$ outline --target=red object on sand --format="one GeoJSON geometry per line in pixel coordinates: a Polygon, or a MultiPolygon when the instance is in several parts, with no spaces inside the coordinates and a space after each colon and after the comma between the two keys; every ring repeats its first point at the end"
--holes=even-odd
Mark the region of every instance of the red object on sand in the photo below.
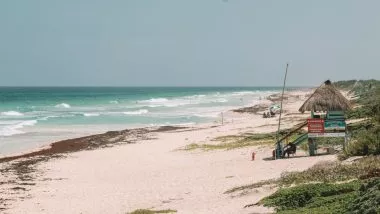
{"type": "Polygon", "coordinates": [[[252,161],[256,160],[255,159],[255,152],[252,152],[252,161]]]}

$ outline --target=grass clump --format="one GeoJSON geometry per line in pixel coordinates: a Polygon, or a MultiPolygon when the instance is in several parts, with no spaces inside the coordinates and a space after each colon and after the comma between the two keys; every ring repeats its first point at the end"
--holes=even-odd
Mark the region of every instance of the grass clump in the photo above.
{"type": "MultiPolygon", "coordinates": [[[[190,150],[201,149],[206,151],[213,150],[228,150],[246,147],[252,146],[267,145],[274,145],[276,141],[277,136],[277,132],[273,132],[269,133],[247,133],[239,135],[232,135],[216,137],[212,141],[220,143],[210,144],[197,144],[195,143],[187,145],[183,150],[190,150]]],[[[306,132],[300,129],[290,140],[291,141],[295,140],[295,139],[306,132]]],[[[292,129],[283,129],[285,130],[280,130],[279,135],[280,138],[285,135],[289,133],[292,129]]],[[[296,125],[296,127],[298,126],[300,125],[296,125]]]]}
{"type": "Polygon", "coordinates": [[[243,191],[249,189],[253,189],[258,188],[263,186],[268,185],[276,184],[278,181],[279,180],[271,179],[270,180],[266,180],[251,184],[241,186],[230,189],[224,192],[224,194],[228,194],[233,193],[239,191],[243,191]]]}
{"type": "Polygon", "coordinates": [[[380,156],[370,156],[368,157],[362,158],[350,164],[339,162],[341,161],[327,161],[321,162],[306,170],[299,172],[286,172],[282,174],[280,178],[262,181],[255,183],[241,186],[230,189],[224,193],[232,193],[240,191],[244,191],[261,187],[267,185],[275,184],[279,186],[288,186],[296,184],[315,183],[326,183],[343,182],[349,180],[365,179],[372,177],[380,176],[380,156]]]}
{"type": "Polygon", "coordinates": [[[260,203],[266,206],[275,207],[277,212],[282,214],[299,213],[346,213],[348,205],[353,202],[357,196],[360,185],[360,181],[353,181],[348,183],[336,184],[323,183],[315,184],[305,184],[294,187],[281,189],[272,195],[263,199],[260,203]]]}
{"type": "Polygon", "coordinates": [[[167,209],[163,210],[158,210],[142,209],[137,209],[137,210],[127,213],[130,214],[150,214],[165,213],[175,213],[178,211],[176,210],[167,209]]]}
{"type": "Polygon", "coordinates": [[[252,146],[263,145],[269,145],[273,144],[274,140],[274,134],[272,133],[266,133],[264,134],[255,134],[235,135],[223,136],[215,138],[211,141],[216,141],[221,143],[211,144],[197,144],[195,143],[187,145],[184,149],[185,150],[190,150],[201,149],[206,151],[213,150],[228,150],[246,147],[252,146]]]}
{"type": "Polygon", "coordinates": [[[213,150],[228,150],[240,148],[245,147],[261,145],[267,144],[271,144],[273,142],[271,141],[235,141],[237,142],[233,142],[214,144],[191,144],[186,146],[184,150],[190,150],[201,149],[206,151],[213,150]]]}
{"type": "Polygon", "coordinates": [[[380,168],[380,156],[372,156],[368,157],[362,158],[350,164],[339,162],[341,161],[329,161],[321,162],[308,169],[304,171],[298,172],[287,172],[282,174],[281,178],[279,178],[278,183],[283,186],[286,186],[294,184],[298,184],[314,182],[322,182],[326,183],[331,182],[337,182],[346,181],[352,179],[360,179],[367,176],[369,172],[379,170],[380,168]]]}

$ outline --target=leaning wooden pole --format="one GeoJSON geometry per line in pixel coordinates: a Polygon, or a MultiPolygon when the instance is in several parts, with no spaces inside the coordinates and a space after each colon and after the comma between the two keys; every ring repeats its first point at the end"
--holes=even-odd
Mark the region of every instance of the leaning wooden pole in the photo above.
{"type": "MultiPolygon", "coordinates": [[[[280,111],[278,127],[277,136],[276,135],[277,144],[280,144],[279,140],[280,134],[280,127],[281,119],[283,108],[282,109],[283,105],[283,99],[285,87],[287,75],[288,69],[289,64],[287,62],[286,69],[283,85],[282,94],[281,98],[280,111]]],[[[277,155],[277,151],[275,155],[276,157],[275,156],[276,160],[278,158],[277,155]]],[[[278,149],[280,145],[277,145],[277,147],[278,149]]]]}

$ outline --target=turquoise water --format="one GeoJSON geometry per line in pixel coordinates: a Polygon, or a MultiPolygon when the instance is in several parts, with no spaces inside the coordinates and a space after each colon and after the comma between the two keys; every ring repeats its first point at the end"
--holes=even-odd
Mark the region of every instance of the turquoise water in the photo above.
{"type": "Polygon", "coordinates": [[[16,151],[21,149],[32,148],[37,145],[43,145],[51,141],[119,128],[140,127],[164,125],[190,125],[215,121],[219,119],[222,112],[235,108],[254,104],[264,97],[279,91],[279,88],[267,87],[252,87],[248,88],[230,87],[151,87],[95,88],[90,87],[82,88],[74,87],[68,88],[46,87],[19,88],[15,87],[0,87],[0,155],[9,150],[16,151]]]}

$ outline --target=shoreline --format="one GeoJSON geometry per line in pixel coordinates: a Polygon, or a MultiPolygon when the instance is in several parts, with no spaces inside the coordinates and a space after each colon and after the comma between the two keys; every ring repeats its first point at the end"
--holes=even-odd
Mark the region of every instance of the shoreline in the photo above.
{"type": "MultiPolygon", "coordinates": [[[[101,198],[96,195],[111,194],[110,189],[103,189],[107,184],[102,184],[99,179],[106,181],[117,180],[112,188],[118,187],[124,196],[130,199],[123,201],[112,202],[107,199],[108,203],[116,203],[112,213],[121,213],[135,209],[153,207],[174,208],[181,213],[190,213],[189,203],[198,203],[199,212],[204,212],[204,206],[214,200],[217,204],[229,201],[228,197],[222,194],[226,189],[254,181],[277,177],[295,163],[300,165],[297,170],[306,169],[319,160],[332,159],[330,156],[312,159],[307,163],[298,158],[291,161],[283,161],[277,162],[285,167],[280,170],[273,168],[271,161],[263,160],[271,155],[272,148],[265,146],[253,146],[229,150],[212,151],[208,152],[198,150],[194,151],[177,150],[193,143],[219,143],[214,140],[218,137],[232,135],[241,135],[245,133],[268,133],[276,130],[278,122],[278,117],[270,118],[262,118],[261,112],[240,114],[231,111],[226,115],[228,119],[224,125],[204,124],[192,127],[179,127],[167,126],[152,128],[143,128],[115,131],[56,142],[49,148],[22,155],[0,158],[0,173],[7,175],[7,179],[0,180],[0,190],[10,190],[15,194],[4,199],[13,201],[4,208],[11,213],[16,213],[42,206],[46,213],[57,211],[53,204],[63,209],[62,205],[55,204],[59,201],[70,203],[70,198],[78,194],[76,188],[66,188],[72,185],[79,185],[81,178],[94,185],[88,188],[95,188],[97,193],[90,196],[95,201],[101,198]],[[157,198],[145,194],[155,189],[138,190],[133,183],[141,181],[166,186],[166,188],[158,188],[162,198],[172,195],[167,200],[171,203],[158,203],[157,198]],[[44,199],[46,192],[55,192],[57,198],[53,201],[44,199]],[[252,148],[257,154],[257,160],[253,162],[249,161],[252,148]],[[180,194],[182,198],[190,197],[190,200],[171,200],[180,194]],[[127,197],[131,191],[139,195],[137,199],[127,197]],[[198,188],[203,186],[207,182],[209,187],[199,192],[198,188]],[[89,177],[94,170],[102,173],[89,177]],[[258,172],[260,176],[250,173],[251,169],[258,172]],[[109,171],[109,166],[115,167],[120,169],[109,171]],[[54,189],[63,191],[68,193],[59,194],[54,189]],[[122,178],[129,180],[130,184],[125,184],[122,178]],[[201,176],[201,183],[194,178],[201,176]],[[203,199],[198,202],[193,200],[199,197],[203,199]],[[193,192],[186,194],[183,190],[191,188],[186,192],[193,192]],[[178,181],[167,177],[169,174],[178,181]],[[170,185],[176,185],[175,189],[171,189],[170,185]],[[184,173],[180,168],[188,169],[184,173]],[[147,178],[154,179],[147,182],[147,178]],[[268,167],[263,169],[260,165],[268,167]],[[218,183],[216,187],[212,182],[218,183]],[[87,172],[94,166],[97,167],[87,172]],[[205,196],[200,193],[205,192],[205,196]],[[111,176],[106,178],[102,176],[111,176]]],[[[306,116],[293,111],[304,98],[297,96],[285,102],[284,108],[285,112],[282,129],[290,128],[306,116]]],[[[212,209],[212,213],[219,211],[222,206],[233,214],[247,204],[248,199],[233,201],[233,206],[220,205],[212,209]]],[[[85,204],[77,206],[83,213],[104,212],[110,209],[105,207],[98,210],[93,210],[85,204]]],[[[260,194],[249,196],[250,203],[257,200],[262,196],[270,192],[266,190],[260,194]]],[[[289,93],[305,95],[306,91],[289,93]]],[[[268,210],[255,207],[247,210],[268,210]]],[[[84,188],[82,194],[87,194],[84,188]]]]}
{"type": "MultiPolygon", "coordinates": [[[[118,132],[123,132],[136,130],[143,129],[147,130],[154,129],[158,129],[167,127],[190,128],[196,129],[199,128],[205,128],[214,126],[223,125],[220,120],[222,120],[222,116],[215,118],[214,122],[207,122],[196,124],[191,125],[187,124],[182,124],[150,126],[143,125],[135,127],[133,125],[131,128],[106,131],[100,131],[96,132],[86,135],[70,138],[65,138],[61,140],[57,140],[52,142],[42,143],[41,146],[36,147],[17,152],[11,153],[10,154],[0,155],[0,163],[5,161],[17,159],[23,157],[27,157],[40,154],[42,155],[46,153],[53,146],[58,144],[60,145],[64,142],[71,144],[75,141],[85,138],[107,136],[107,134],[118,132]]],[[[271,94],[263,99],[258,103],[254,105],[248,105],[232,108],[222,113],[228,116],[224,119],[233,121],[236,116],[241,119],[242,114],[253,114],[262,115],[257,112],[261,112],[267,109],[270,105],[275,103],[279,101],[279,96],[282,94],[278,93],[271,94]],[[237,113],[239,114],[232,114],[237,113]]],[[[284,95],[284,101],[288,101],[289,93],[291,98],[293,92],[298,93],[309,92],[311,88],[302,87],[300,88],[292,88],[288,89],[284,95]]],[[[61,145],[59,150],[66,150],[61,147],[66,147],[61,145]]]]}
{"type": "MultiPolygon", "coordinates": [[[[41,127],[37,126],[25,127],[19,131],[26,132],[14,135],[0,137],[6,143],[1,147],[3,152],[0,154],[0,158],[19,155],[44,149],[53,143],[60,141],[100,134],[110,131],[140,128],[149,128],[163,126],[202,126],[219,124],[222,118],[221,114],[227,114],[231,111],[241,108],[254,106],[257,102],[262,103],[263,101],[270,102],[276,101],[271,98],[281,95],[279,91],[273,91],[270,93],[265,93],[257,100],[253,100],[249,103],[244,103],[244,105],[239,105],[235,103],[235,106],[230,106],[219,112],[218,116],[213,116],[204,121],[200,122],[169,123],[145,124],[109,124],[104,124],[74,125],[63,124],[56,127],[63,127],[56,129],[62,134],[57,134],[55,130],[55,126],[50,127],[53,131],[49,130],[48,126],[42,125],[41,127]],[[39,135],[40,129],[43,134],[39,135]]],[[[310,88],[302,87],[294,88],[287,89],[286,93],[297,91],[301,91],[310,90],[310,88]]]]}

